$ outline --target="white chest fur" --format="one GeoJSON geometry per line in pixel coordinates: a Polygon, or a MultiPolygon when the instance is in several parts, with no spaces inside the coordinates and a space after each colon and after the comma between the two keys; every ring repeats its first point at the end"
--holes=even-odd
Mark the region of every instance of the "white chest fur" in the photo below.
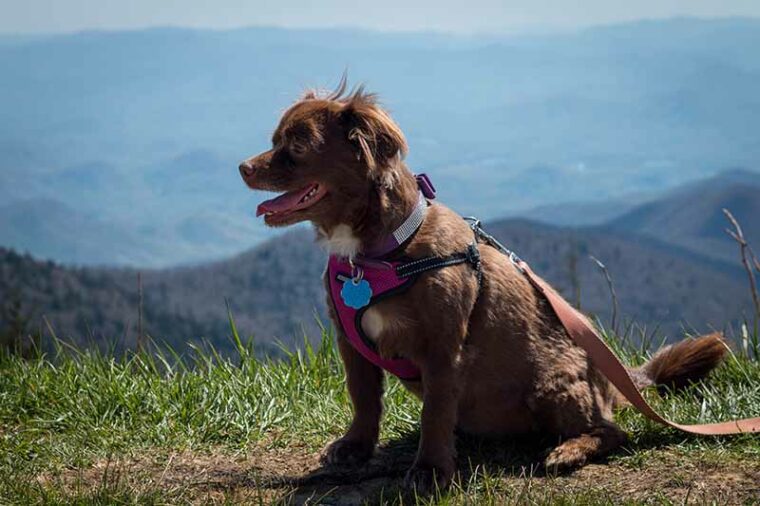
{"type": "Polygon", "coordinates": [[[360,240],[355,236],[351,227],[346,224],[339,224],[328,233],[321,231],[320,238],[320,242],[330,254],[348,258],[355,257],[360,247],[360,240]]]}
{"type": "Polygon", "coordinates": [[[385,325],[385,319],[379,310],[375,307],[369,307],[362,316],[361,322],[362,329],[367,337],[374,342],[377,342],[383,332],[385,325]]]}

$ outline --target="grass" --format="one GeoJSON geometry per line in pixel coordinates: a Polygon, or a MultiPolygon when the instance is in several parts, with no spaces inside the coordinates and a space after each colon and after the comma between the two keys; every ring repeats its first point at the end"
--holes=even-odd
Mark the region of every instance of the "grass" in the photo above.
{"type": "MultiPolygon", "coordinates": [[[[688,501],[753,501],[753,491],[732,495],[731,487],[699,490],[698,481],[717,473],[716,484],[732,473],[760,480],[760,437],[748,435],[716,438],[692,437],[653,423],[629,408],[618,413],[617,420],[631,435],[630,443],[605,464],[565,477],[543,476],[535,465],[553,441],[509,440],[494,442],[463,438],[460,444],[460,480],[451,490],[428,500],[400,494],[397,479],[413,454],[416,443],[420,405],[393,379],[389,381],[385,401],[381,456],[380,469],[354,471],[340,478],[316,470],[316,455],[326,443],[339,436],[349,422],[351,410],[344,385],[342,368],[330,334],[324,333],[320,347],[293,353],[284,361],[262,361],[233,333],[240,354],[234,359],[223,359],[213,352],[196,350],[179,361],[170,355],[133,355],[118,359],[100,353],[59,347],[56,354],[27,360],[7,355],[0,357],[0,504],[163,504],[248,501],[254,503],[317,501],[343,497],[437,504],[504,503],[562,504],[669,503],[688,501]],[[630,497],[621,494],[630,479],[640,480],[643,488],[629,487],[630,497]]],[[[650,395],[657,409],[674,420],[693,423],[760,415],[760,364],[744,354],[732,355],[709,381],[667,398],[650,395]]],[[[628,346],[621,350],[629,362],[641,362],[645,356],[628,346]]]]}

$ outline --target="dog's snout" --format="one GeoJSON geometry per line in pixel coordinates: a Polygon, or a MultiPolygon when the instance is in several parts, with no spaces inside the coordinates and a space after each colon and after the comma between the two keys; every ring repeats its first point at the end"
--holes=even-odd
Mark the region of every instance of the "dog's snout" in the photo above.
{"type": "Polygon", "coordinates": [[[253,168],[249,161],[244,161],[239,165],[239,169],[241,176],[246,177],[250,177],[253,173],[253,168]]]}
{"type": "Polygon", "coordinates": [[[250,186],[254,183],[254,179],[260,179],[262,175],[267,172],[271,165],[272,156],[272,152],[271,150],[246,159],[239,164],[239,172],[246,183],[250,186]]]}

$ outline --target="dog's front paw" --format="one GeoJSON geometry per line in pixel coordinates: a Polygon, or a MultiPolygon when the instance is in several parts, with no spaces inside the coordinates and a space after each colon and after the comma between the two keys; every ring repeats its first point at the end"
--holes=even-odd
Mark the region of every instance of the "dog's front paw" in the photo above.
{"type": "Polygon", "coordinates": [[[583,466],[587,463],[587,456],[583,449],[571,444],[565,443],[553,449],[546,458],[544,462],[545,469],[550,472],[557,473],[566,473],[583,466]]]}
{"type": "Polygon", "coordinates": [[[449,486],[454,475],[455,466],[453,460],[443,465],[438,465],[420,462],[414,464],[408,471],[404,480],[404,486],[409,489],[415,490],[418,495],[429,495],[439,490],[443,490],[449,486]]]}
{"type": "Polygon", "coordinates": [[[345,465],[354,465],[363,463],[370,459],[374,453],[375,443],[371,441],[360,440],[344,437],[333,442],[327,447],[322,456],[322,460],[323,464],[340,466],[345,465]]]}

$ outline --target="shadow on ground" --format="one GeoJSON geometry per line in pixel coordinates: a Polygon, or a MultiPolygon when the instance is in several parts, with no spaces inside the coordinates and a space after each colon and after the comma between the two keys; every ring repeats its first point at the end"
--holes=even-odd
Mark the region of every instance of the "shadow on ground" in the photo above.
{"type": "MultiPolygon", "coordinates": [[[[79,497],[84,493],[89,498],[134,496],[134,502],[149,502],[153,494],[176,503],[208,504],[250,503],[323,504],[340,505],[415,502],[408,492],[401,489],[404,474],[414,460],[419,434],[412,432],[383,444],[368,464],[349,468],[325,467],[320,464],[318,454],[306,444],[278,445],[275,440],[234,452],[219,449],[140,452],[97,461],[93,465],[37,475],[34,481],[41,490],[55,490],[79,497]]],[[[559,476],[545,474],[540,462],[558,441],[550,438],[529,437],[486,439],[463,435],[458,436],[458,476],[454,485],[453,504],[484,499],[504,504],[600,503],[615,504],[623,500],[668,504],[689,502],[731,504],[755,504],[760,496],[760,470],[755,459],[715,459],[715,452],[684,451],[677,448],[675,435],[662,430],[657,436],[644,437],[619,450],[616,455],[647,455],[642,459],[616,459],[611,462],[593,463],[571,474],[559,476]]]]}
{"type": "MultiPolygon", "coordinates": [[[[381,504],[390,499],[412,498],[411,493],[401,487],[404,475],[413,462],[419,437],[418,431],[388,442],[380,446],[375,456],[366,464],[354,467],[322,466],[301,476],[256,474],[255,480],[260,487],[283,490],[277,501],[295,504],[381,504]]],[[[484,439],[460,434],[458,438],[458,483],[466,483],[474,476],[486,473],[515,478],[538,477],[545,476],[541,462],[553,445],[548,439],[535,437],[484,439]]]]}

